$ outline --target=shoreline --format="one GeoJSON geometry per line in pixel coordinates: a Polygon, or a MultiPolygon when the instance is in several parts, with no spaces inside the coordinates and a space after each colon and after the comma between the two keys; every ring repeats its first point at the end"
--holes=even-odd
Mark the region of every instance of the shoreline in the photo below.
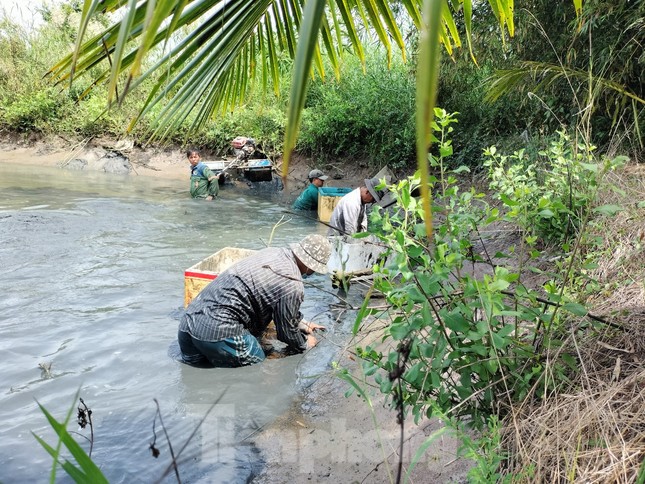
{"type": "Polygon", "coordinates": [[[4,139],[0,141],[0,163],[10,163],[63,168],[72,160],[77,159],[87,160],[86,171],[104,171],[102,165],[96,163],[101,157],[108,153],[119,153],[128,159],[132,169],[131,176],[143,176],[168,179],[188,179],[188,164],[181,150],[154,148],[142,149],[112,141],[81,142],[74,144],[60,138],[53,139],[44,139],[27,143],[20,143],[10,139],[4,139]]]}
{"type": "MultiPolygon", "coordinates": [[[[337,351],[336,367],[346,369],[366,390],[367,402],[355,392],[348,396],[349,384],[334,374],[335,370],[331,368],[317,377],[309,387],[305,388],[287,411],[255,436],[252,442],[264,458],[264,468],[250,481],[256,484],[314,482],[391,483],[396,481],[401,434],[395,411],[389,409],[384,396],[369,377],[364,382],[360,363],[352,354],[351,348],[355,345],[367,345],[380,339],[383,328],[368,328],[337,351]]],[[[443,483],[467,482],[467,475],[473,463],[465,458],[458,458],[459,440],[446,432],[430,443],[408,477],[408,482],[443,483]]],[[[427,419],[419,426],[412,423],[412,417],[408,415],[404,423],[402,469],[404,478],[417,450],[444,425],[437,419],[427,419]]]]}
{"type": "MultiPolygon", "coordinates": [[[[143,148],[134,146],[131,142],[97,138],[87,141],[72,141],[59,137],[20,140],[15,136],[0,136],[0,163],[25,164],[33,166],[55,167],[89,171],[108,171],[127,175],[189,181],[189,166],[184,149],[177,147],[149,147],[143,148]],[[105,159],[111,156],[127,160],[125,164],[128,168],[116,166],[117,170],[105,169],[105,159]],[[74,166],[75,160],[82,160],[83,164],[74,166]]],[[[324,172],[330,176],[325,186],[355,188],[361,185],[365,178],[370,178],[378,170],[364,166],[335,166],[324,172]]],[[[308,184],[308,172],[314,168],[321,168],[315,161],[294,153],[287,178],[287,191],[294,199],[308,184]]],[[[204,161],[218,161],[220,157],[210,155],[205,150],[203,156],[204,161]]],[[[273,164],[280,166],[280,159],[273,164]]]]}

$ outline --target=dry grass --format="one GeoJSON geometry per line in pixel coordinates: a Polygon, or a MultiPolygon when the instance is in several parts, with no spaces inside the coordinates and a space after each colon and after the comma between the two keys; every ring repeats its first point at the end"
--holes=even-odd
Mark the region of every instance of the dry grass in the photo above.
{"type": "Polygon", "coordinates": [[[645,356],[642,333],[639,333],[635,345],[632,338],[637,335],[629,332],[614,339],[611,332],[575,345],[580,350],[581,378],[575,391],[562,392],[545,399],[538,406],[519,409],[514,422],[506,428],[505,446],[513,456],[508,472],[515,474],[531,469],[521,480],[529,482],[635,483],[640,468],[645,459],[645,369],[643,363],[645,356]]]}
{"type": "Polygon", "coordinates": [[[589,298],[588,305],[593,313],[602,316],[623,327],[623,331],[609,328],[572,332],[569,350],[578,356],[580,366],[577,380],[566,389],[544,399],[538,403],[517,409],[505,428],[504,443],[512,456],[507,473],[523,476],[518,480],[525,482],[643,483],[645,468],[645,211],[636,204],[645,198],[645,169],[633,166],[613,175],[610,181],[624,191],[607,193],[599,204],[619,204],[627,209],[613,217],[609,217],[594,231],[604,239],[605,255],[591,276],[600,282],[603,291],[589,298]]]}
{"type": "Polygon", "coordinates": [[[616,297],[627,296],[625,300],[607,301],[608,297],[596,298],[596,309],[622,309],[624,302],[631,301],[630,307],[645,306],[644,288],[645,264],[645,208],[639,208],[638,203],[645,200],[645,167],[631,165],[623,170],[611,173],[605,181],[621,190],[609,190],[602,194],[599,205],[619,205],[625,209],[612,217],[605,217],[592,233],[602,238],[606,253],[600,261],[599,267],[590,275],[602,283],[620,286],[632,286],[628,295],[622,290],[614,291],[616,297]],[[640,289],[640,294],[636,301],[630,299],[640,289]]]}

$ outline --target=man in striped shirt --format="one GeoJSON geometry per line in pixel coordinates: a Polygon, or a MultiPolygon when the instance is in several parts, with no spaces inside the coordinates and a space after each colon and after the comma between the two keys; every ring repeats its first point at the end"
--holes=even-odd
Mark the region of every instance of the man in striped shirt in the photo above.
{"type": "Polygon", "coordinates": [[[324,327],[314,323],[302,321],[300,307],[304,297],[303,275],[326,272],[331,250],[330,242],[322,235],[309,235],[299,242],[292,244],[287,248],[267,248],[238,262],[222,273],[199,293],[186,309],[179,326],[178,339],[184,362],[198,366],[235,367],[249,365],[263,361],[266,357],[259,341],[270,322],[274,321],[278,339],[297,352],[302,352],[318,343],[312,331],[324,327]]]}

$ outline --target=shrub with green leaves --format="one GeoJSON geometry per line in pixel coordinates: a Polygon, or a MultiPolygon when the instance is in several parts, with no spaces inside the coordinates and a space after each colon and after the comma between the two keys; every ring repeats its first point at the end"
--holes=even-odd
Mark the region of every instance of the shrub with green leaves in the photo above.
{"type": "MultiPolygon", "coordinates": [[[[433,207],[436,223],[433,240],[426,239],[421,202],[414,196],[421,181],[415,175],[389,187],[397,198],[396,209],[382,212],[375,209],[370,215],[370,229],[389,249],[387,257],[375,267],[375,289],[383,293],[391,309],[391,321],[383,337],[393,350],[383,353],[378,344],[357,349],[366,373],[373,376],[381,391],[391,396],[395,406],[411,412],[416,420],[438,413],[451,417],[463,417],[476,427],[484,426],[492,415],[503,416],[513,404],[559,386],[575,368],[575,360],[560,348],[570,313],[584,314],[584,308],[566,300],[560,293],[551,300],[540,299],[536,292],[520,284],[520,272],[482,259],[473,245],[473,235],[500,218],[484,201],[483,195],[473,190],[460,192],[454,171],[446,170],[446,158],[453,154],[448,136],[455,117],[437,109],[435,128],[439,156],[430,158],[439,171],[430,180],[434,196],[433,207]]],[[[365,305],[357,318],[357,332],[366,316],[376,312],[365,305]]]]}
{"type": "Polygon", "coordinates": [[[349,158],[365,160],[372,166],[379,168],[386,165],[393,169],[404,167],[414,160],[415,138],[415,86],[413,77],[409,75],[407,67],[399,61],[393,61],[390,69],[383,69],[379,53],[375,53],[366,63],[366,73],[358,60],[349,58],[343,69],[342,79],[316,80],[310,87],[297,148],[303,152],[318,158],[349,158]]]}
{"type": "Polygon", "coordinates": [[[486,160],[484,164],[488,169],[491,188],[507,208],[507,219],[514,221],[528,234],[542,238],[546,242],[566,242],[576,235],[582,221],[587,214],[598,186],[598,176],[602,169],[594,160],[593,152],[595,147],[578,143],[572,140],[566,132],[560,131],[556,140],[552,141],[548,149],[539,152],[538,157],[528,156],[524,150],[517,151],[511,155],[500,154],[494,145],[485,151],[486,160]]]}

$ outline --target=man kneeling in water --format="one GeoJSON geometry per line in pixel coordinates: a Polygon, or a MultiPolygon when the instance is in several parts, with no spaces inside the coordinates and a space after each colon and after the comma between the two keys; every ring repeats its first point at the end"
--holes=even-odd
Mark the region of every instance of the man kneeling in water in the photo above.
{"type": "Polygon", "coordinates": [[[213,280],[188,306],[179,326],[178,339],[184,363],[200,366],[233,367],[250,365],[265,360],[265,355],[259,341],[270,322],[274,321],[278,339],[297,352],[302,352],[316,345],[317,341],[312,331],[324,327],[314,323],[302,321],[300,307],[304,297],[303,275],[328,272],[326,266],[331,253],[331,246],[328,240],[320,235],[309,235],[299,242],[292,244],[287,248],[266,248],[236,263],[213,280]]]}

